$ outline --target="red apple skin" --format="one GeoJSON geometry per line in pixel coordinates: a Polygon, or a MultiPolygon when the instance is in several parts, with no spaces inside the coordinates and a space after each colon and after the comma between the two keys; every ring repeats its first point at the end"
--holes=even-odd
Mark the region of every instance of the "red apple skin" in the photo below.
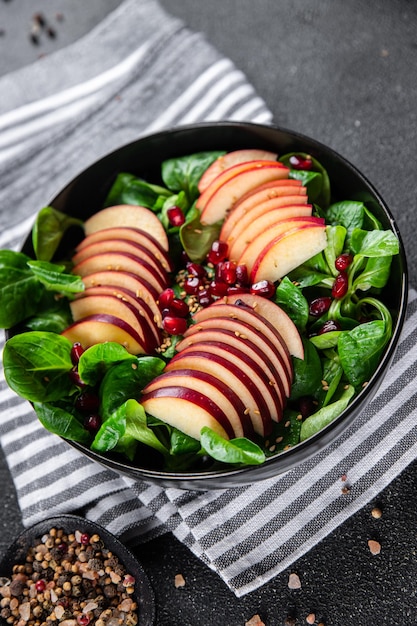
{"type": "Polygon", "coordinates": [[[274,421],[281,421],[284,404],[282,396],[277,391],[277,381],[267,376],[265,372],[256,361],[253,360],[247,353],[234,346],[217,341],[207,342],[199,342],[181,351],[182,354],[191,354],[195,351],[205,351],[210,359],[212,355],[217,355],[227,360],[233,365],[237,365],[250,372],[251,379],[258,389],[263,391],[263,397],[268,408],[268,411],[274,421]]]}
{"type": "Polygon", "coordinates": [[[108,207],[99,211],[93,215],[84,222],[84,231],[87,236],[100,230],[116,227],[125,227],[138,228],[147,232],[160,243],[164,250],[168,251],[169,247],[168,237],[162,224],[157,216],[149,209],[145,207],[125,204],[108,207]]]}
{"type": "Polygon", "coordinates": [[[100,343],[111,342],[119,343],[125,347],[129,353],[136,355],[139,354],[146,354],[146,350],[140,337],[132,327],[123,320],[112,315],[104,314],[99,314],[90,316],[72,324],[60,334],[64,336],[73,343],[79,342],[85,349],[92,346],[100,343]]]}
{"type": "Polygon", "coordinates": [[[325,225],[318,225],[306,224],[284,234],[279,235],[270,241],[257,256],[250,271],[250,279],[253,284],[264,279],[275,282],[306,261],[325,249],[327,244],[326,229],[325,225]],[[294,259],[294,251],[298,252],[294,259]]]}
{"type": "Polygon", "coordinates": [[[78,252],[72,258],[72,263],[76,266],[83,261],[98,254],[120,252],[133,255],[145,261],[154,268],[162,280],[168,282],[168,274],[159,261],[149,252],[147,248],[140,244],[135,243],[128,240],[116,239],[108,239],[88,245],[78,252]]]}
{"type": "Polygon", "coordinates": [[[233,430],[226,415],[208,396],[189,388],[177,386],[161,387],[142,396],[141,403],[147,413],[177,428],[192,437],[199,440],[202,426],[208,426],[226,439],[233,438],[233,430]]]}
{"type": "Polygon", "coordinates": [[[277,396],[280,406],[284,407],[286,403],[286,395],[284,385],[282,381],[283,371],[286,378],[288,373],[280,360],[279,370],[275,367],[275,363],[266,357],[265,353],[246,335],[244,340],[229,329],[211,329],[200,331],[197,337],[184,338],[176,344],[176,349],[178,353],[182,352],[189,347],[194,345],[200,347],[220,344],[225,347],[242,352],[244,356],[240,355],[243,360],[247,357],[251,362],[255,361],[260,368],[262,369],[270,387],[277,396]]]}
{"type": "Polygon", "coordinates": [[[162,334],[156,322],[151,308],[146,301],[140,298],[136,297],[135,293],[126,289],[112,285],[97,286],[85,289],[85,291],[75,297],[75,300],[92,296],[111,296],[126,302],[135,308],[137,314],[145,320],[149,328],[149,332],[153,333],[155,343],[155,347],[162,343],[162,334]]]}
{"type": "Polygon", "coordinates": [[[250,436],[254,434],[251,422],[244,414],[245,407],[242,401],[237,394],[220,379],[205,372],[189,369],[179,369],[168,372],[164,372],[147,385],[143,392],[145,394],[153,391],[158,388],[168,386],[180,386],[189,388],[198,391],[211,398],[223,411],[227,415],[233,430],[233,437],[250,436]],[[242,422],[242,415],[244,418],[242,422]]]}
{"type": "Polygon", "coordinates": [[[205,320],[198,324],[188,328],[181,343],[185,346],[199,345],[200,337],[202,341],[208,338],[209,334],[218,331],[233,333],[238,338],[252,342],[263,354],[263,358],[270,366],[274,368],[275,373],[274,378],[279,379],[283,387],[285,396],[289,398],[293,376],[293,369],[291,357],[285,347],[283,347],[262,334],[252,326],[246,322],[228,317],[219,317],[205,320]]]}
{"type": "Polygon", "coordinates": [[[272,426],[272,417],[269,413],[266,403],[260,391],[253,382],[250,376],[240,367],[235,364],[231,364],[229,360],[218,355],[207,353],[207,351],[188,348],[188,349],[175,355],[168,364],[165,371],[171,371],[177,369],[197,369],[195,370],[206,372],[218,377],[228,385],[239,395],[246,406],[245,412],[247,412],[252,422],[254,431],[261,436],[266,436],[271,432],[272,426]]]}
{"type": "Polygon", "coordinates": [[[201,194],[217,176],[227,169],[240,163],[257,160],[266,160],[275,161],[278,155],[272,152],[256,149],[240,149],[242,150],[233,151],[219,157],[209,166],[202,176],[198,184],[198,189],[201,194]]]}
{"type": "Polygon", "coordinates": [[[97,231],[85,237],[78,245],[75,251],[79,252],[88,246],[99,241],[111,239],[120,239],[130,241],[146,247],[151,254],[159,261],[166,272],[170,273],[174,270],[174,266],[167,252],[156,239],[146,232],[140,229],[127,227],[115,227],[97,231]]]}
{"type": "Polygon", "coordinates": [[[260,315],[269,321],[279,332],[288,348],[290,354],[302,360],[304,359],[304,349],[301,337],[295,324],[283,309],[279,305],[268,299],[258,295],[245,293],[243,294],[229,295],[222,299],[215,301],[212,305],[225,304],[235,304],[239,301],[255,310],[260,315]]]}
{"type": "Polygon", "coordinates": [[[157,302],[158,297],[160,292],[147,281],[143,278],[138,278],[134,273],[114,270],[103,270],[105,271],[94,272],[83,277],[83,281],[86,288],[109,285],[126,289],[130,291],[134,292],[135,296],[146,302],[152,311],[155,324],[161,329],[161,314],[157,302]]]}
{"type": "Polygon", "coordinates": [[[139,278],[144,279],[152,285],[157,292],[162,292],[168,285],[168,281],[162,279],[153,267],[149,263],[138,257],[127,253],[117,252],[106,252],[86,259],[73,267],[72,272],[77,275],[83,278],[88,275],[100,271],[111,270],[135,273],[139,278]]]}

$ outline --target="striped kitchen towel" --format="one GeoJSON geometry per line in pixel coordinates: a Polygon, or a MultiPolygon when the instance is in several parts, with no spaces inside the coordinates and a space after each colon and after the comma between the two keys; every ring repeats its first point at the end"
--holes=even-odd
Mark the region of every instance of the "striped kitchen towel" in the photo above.
{"type": "MultiPolygon", "coordinates": [[[[417,456],[416,399],[414,384],[417,356],[417,293],[411,291],[408,315],[395,360],[380,390],[362,414],[339,440],[298,468],[276,478],[235,489],[200,492],[166,489],[124,478],[87,459],[63,441],[43,429],[27,402],[16,397],[7,387],[2,370],[0,376],[0,439],[16,488],[24,525],[29,525],[52,515],[77,511],[97,521],[126,541],[143,541],[169,530],[221,577],[238,596],[252,591],[287,567],[361,507],[370,501],[417,456]],[[351,492],[342,495],[341,475],[347,475],[351,492]]],[[[191,122],[228,119],[270,123],[271,114],[240,71],[213,49],[201,35],[189,31],[183,23],[164,12],[154,0],[126,0],[88,35],[76,43],[0,80],[0,248],[19,248],[37,212],[68,181],[97,158],[144,133],[191,122]]]]}

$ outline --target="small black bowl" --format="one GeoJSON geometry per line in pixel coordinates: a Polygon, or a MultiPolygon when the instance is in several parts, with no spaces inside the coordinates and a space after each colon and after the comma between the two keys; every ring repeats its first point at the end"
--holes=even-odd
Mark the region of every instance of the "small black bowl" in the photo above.
{"type": "MultiPolygon", "coordinates": [[[[332,149],[312,139],[295,132],[276,127],[237,122],[217,122],[176,128],[145,137],[118,149],[90,166],[65,187],[50,203],[56,209],[81,219],[86,219],[101,208],[108,192],[118,173],[122,171],[130,172],[154,183],[160,183],[160,167],[163,160],[202,151],[221,150],[231,151],[246,148],[258,148],[283,154],[291,152],[307,152],[321,162],[329,174],[334,198],[364,201],[386,230],[391,228],[400,240],[400,253],[393,260],[390,279],[381,296],[393,315],[393,334],[377,369],[366,386],[351,403],[349,407],[330,424],[311,438],[276,456],[268,458],[264,464],[240,469],[233,468],[216,471],[193,471],[176,473],[151,469],[152,466],[132,464],[114,455],[103,455],[93,452],[81,444],[71,443],[74,447],[94,461],[134,479],[141,479],[161,485],[187,489],[218,489],[239,486],[277,475],[301,464],[335,440],[350,425],[376,393],[392,361],[404,321],[407,303],[407,269],[404,249],[399,231],[390,211],[376,190],[360,171],[332,149]]],[[[33,256],[30,234],[22,251],[33,256]]]]}
{"type": "MultiPolygon", "coordinates": [[[[75,515],[63,515],[43,520],[23,531],[8,548],[0,562],[0,577],[11,578],[13,564],[23,562],[29,548],[33,545],[35,540],[40,538],[52,528],[62,529],[66,533],[71,533],[78,530],[82,533],[98,534],[106,547],[115,555],[124,566],[127,572],[135,578],[135,590],[132,596],[138,607],[138,626],[153,626],[155,622],[155,602],[154,593],[146,574],[136,558],[114,535],[96,523],[75,515]]],[[[6,622],[0,618],[0,624],[6,622]]]]}

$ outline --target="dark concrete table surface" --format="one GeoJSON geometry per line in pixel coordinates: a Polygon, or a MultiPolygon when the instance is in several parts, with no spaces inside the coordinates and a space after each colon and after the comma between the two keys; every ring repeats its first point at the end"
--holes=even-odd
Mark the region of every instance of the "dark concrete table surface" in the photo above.
{"type": "MultiPolygon", "coordinates": [[[[295,0],[291,2],[272,0],[160,0],[165,9],[184,19],[191,29],[206,33],[207,39],[244,71],[273,113],[275,123],[299,131],[330,145],[356,165],[375,185],[392,210],[402,232],[408,256],[411,286],[416,287],[417,184],[415,147],[417,142],[417,4],[411,0],[320,0],[295,0]]],[[[307,615],[312,613],[327,626],[415,626],[417,622],[417,504],[416,491],[417,467],[415,461],[381,493],[379,499],[365,507],[291,567],[259,590],[238,600],[215,575],[169,534],[140,547],[138,553],[155,589],[158,608],[158,626],[208,626],[214,624],[241,626],[254,614],[260,614],[267,625],[306,624],[307,615]],[[298,572],[303,586],[295,592],[288,588],[289,570],[298,572]],[[371,538],[379,540],[383,549],[377,557],[371,555],[366,541],[371,538]],[[186,580],[185,588],[175,589],[174,575],[181,572],[186,580]],[[383,512],[377,524],[370,514],[376,504],[383,512]]],[[[11,0],[0,0],[0,76],[81,37],[103,16],[119,4],[119,0],[11,0]],[[56,36],[34,46],[29,37],[32,15],[41,10],[54,24],[56,36]]],[[[0,553],[21,528],[21,520],[9,471],[0,452],[0,553]]]]}

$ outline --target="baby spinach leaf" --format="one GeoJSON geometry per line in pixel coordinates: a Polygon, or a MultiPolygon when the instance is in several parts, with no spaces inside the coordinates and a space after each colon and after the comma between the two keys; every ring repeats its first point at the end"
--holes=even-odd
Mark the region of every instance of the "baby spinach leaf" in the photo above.
{"type": "Polygon", "coordinates": [[[334,396],[337,390],[343,375],[343,370],[338,358],[325,358],[323,361],[323,380],[326,384],[321,386],[316,395],[320,406],[326,406],[334,396]]]}
{"type": "Polygon", "coordinates": [[[308,322],[309,312],[309,305],[307,300],[299,287],[292,282],[288,277],[284,277],[276,289],[274,300],[289,316],[300,331],[304,331],[308,322]]]}
{"type": "Polygon", "coordinates": [[[42,283],[47,290],[70,295],[84,291],[85,287],[81,277],[69,273],[65,273],[65,265],[59,265],[44,261],[33,260],[29,260],[28,265],[37,279],[42,283]]]}
{"type": "Polygon", "coordinates": [[[181,157],[169,159],[162,163],[162,177],[165,184],[170,190],[178,192],[182,190],[186,193],[189,202],[194,202],[199,195],[198,187],[198,183],[202,175],[209,166],[219,157],[226,153],[223,151],[203,152],[181,157]]]}
{"type": "Polygon", "coordinates": [[[187,454],[194,454],[199,452],[201,448],[201,445],[199,441],[189,436],[175,428],[172,428],[170,439],[170,455],[177,456],[187,454]]]}
{"type": "Polygon", "coordinates": [[[39,282],[29,268],[27,264],[29,257],[22,253],[9,250],[0,250],[0,328],[11,328],[37,312],[38,306],[44,292],[44,288],[39,282]]]}
{"type": "Polygon", "coordinates": [[[311,269],[304,265],[302,265],[290,272],[288,276],[292,282],[296,283],[301,290],[307,287],[318,286],[323,286],[331,289],[334,279],[331,275],[314,270],[311,269]]]}
{"type": "Polygon", "coordinates": [[[70,355],[72,344],[63,336],[47,332],[33,332],[29,331],[12,337],[6,342],[3,355],[3,362],[6,381],[13,391],[22,397],[32,402],[53,402],[69,395],[73,387],[72,383],[68,374],[72,368],[72,363],[70,355]]]}
{"type": "Polygon", "coordinates": [[[350,243],[352,251],[357,255],[368,257],[372,257],[391,256],[399,253],[399,242],[397,237],[391,230],[377,231],[367,231],[357,228],[353,230],[350,243]]]}
{"type": "Polygon", "coordinates": [[[389,278],[392,260],[392,256],[385,256],[381,257],[371,257],[367,259],[366,265],[362,273],[360,273],[354,281],[352,287],[353,291],[361,290],[362,291],[366,291],[372,288],[383,288],[386,284],[389,278]]]}
{"type": "Polygon", "coordinates": [[[293,357],[294,369],[294,380],[291,391],[291,399],[297,399],[306,396],[313,395],[322,380],[322,367],[320,358],[316,349],[309,339],[303,339],[304,351],[304,360],[293,357]]]}
{"type": "Polygon", "coordinates": [[[301,421],[299,418],[299,412],[292,410],[286,410],[283,418],[279,423],[274,425],[273,433],[271,435],[268,439],[272,444],[266,451],[265,453],[267,457],[274,455],[278,452],[285,450],[298,444],[300,439],[301,421]]]}
{"type": "Polygon", "coordinates": [[[135,362],[137,358],[130,354],[121,344],[113,342],[107,342],[93,345],[89,348],[81,355],[78,366],[78,372],[83,382],[89,385],[94,385],[98,383],[110,367],[117,363],[124,361],[135,362]]]}
{"type": "Polygon", "coordinates": [[[346,376],[349,381],[356,389],[369,381],[378,364],[387,340],[386,326],[383,320],[376,320],[367,323],[361,324],[350,331],[342,333],[339,338],[338,347],[340,361],[346,376]]]}
{"type": "Polygon", "coordinates": [[[354,387],[349,385],[344,391],[340,399],[324,407],[309,417],[302,423],[300,435],[300,441],[304,441],[312,436],[324,428],[329,424],[345,410],[355,393],[354,387]]]}
{"type": "Polygon", "coordinates": [[[50,261],[53,257],[61,241],[63,236],[69,227],[76,225],[81,226],[83,221],[65,214],[49,206],[42,208],[39,212],[32,230],[32,241],[37,260],[50,261]]]}
{"type": "Polygon", "coordinates": [[[339,273],[335,266],[335,260],[343,253],[346,236],[346,228],[340,225],[326,226],[327,245],[324,251],[324,255],[327,261],[328,266],[332,272],[333,276],[337,276],[339,273]]]}
{"type": "Polygon", "coordinates": [[[170,196],[171,192],[163,187],[151,184],[129,173],[120,173],[117,177],[110,190],[104,204],[105,207],[114,206],[120,204],[127,204],[143,206],[152,210],[157,211],[161,208],[166,198],[170,196]]]}
{"type": "Polygon", "coordinates": [[[246,438],[235,438],[230,440],[226,440],[210,428],[206,426],[201,429],[201,446],[211,457],[218,461],[225,463],[241,465],[255,465],[262,464],[265,460],[265,454],[258,445],[246,438]]]}
{"type": "Polygon", "coordinates": [[[344,201],[336,202],[329,206],[326,212],[326,219],[328,223],[335,226],[340,225],[346,229],[347,235],[347,239],[349,240],[354,229],[363,227],[365,212],[365,206],[362,202],[347,200],[342,200],[344,201]]]}
{"type": "Polygon", "coordinates": [[[89,443],[90,437],[88,432],[76,418],[68,411],[62,408],[49,403],[43,403],[35,402],[33,406],[39,420],[48,431],[63,438],[85,444],[89,443]]]}
{"type": "Polygon", "coordinates": [[[339,337],[342,331],[331,331],[318,335],[310,337],[310,341],[317,349],[324,350],[335,347],[337,346],[339,337]]]}
{"type": "Polygon", "coordinates": [[[56,298],[54,293],[45,291],[38,306],[36,314],[25,321],[25,326],[33,331],[40,331],[53,332],[59,334],[72,323],[72,317],[69,305],[66,298],[56,298]]]}
{"type": "Polygon", "coordinates": [[[180,238],[184,249],[190,259],[195,262],[199,262],[203,261],[211,247],[212,243],[218,238],[220,230],[220,224],[206,225],[201,224],[199,211],[196,209],[190,211],[187,221],[180,227],[180,238]]]}

